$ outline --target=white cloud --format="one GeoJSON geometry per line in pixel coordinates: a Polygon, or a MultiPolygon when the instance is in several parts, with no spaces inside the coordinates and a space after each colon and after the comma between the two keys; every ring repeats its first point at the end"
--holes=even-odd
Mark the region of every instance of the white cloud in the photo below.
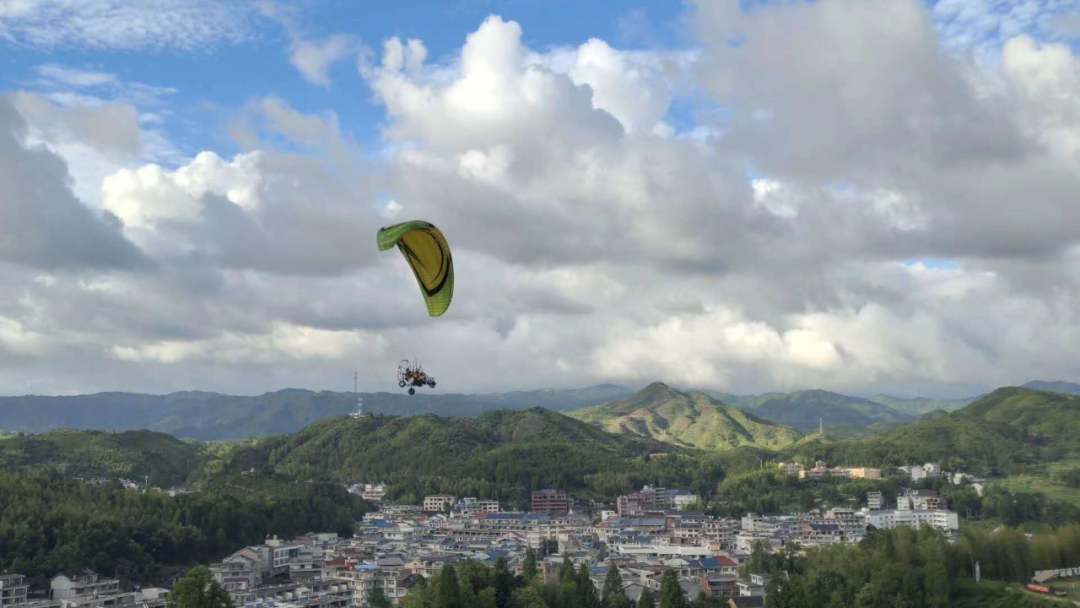
{"type": "Polygon", "coordinates": [[[201,361],[231,365],[266,365],[304,359],[339,359],[354,355],[361,349],[378,352],[385,350],[386,340],[357,331],[330,331],[284,324],[279,324],[264,334],[245,335],[228,332],[211,339],[191,341],[167,341],[141,346],[114,346],[109,350],[112,356],[125,361],[173,364],[189,361],[201,361]]]}
{"type": "Polygon", "coordinates": [[[5,219],[0,225],[0,261],[39,268],[132,267],[141,266],[144,261],[140,252],[122,236],[114,216],[94,212],[77,199],[69,187],[70,178],[64,161],[49,149],[28,141],[28,127],[22,116],[8,98],[0,96],[0,213],[5,219]]]}
{"type": "Polygon", "coordinates": [[[140,150],[140,132],[137,110],[130,105],[119,103],[109,103],[93,106],[79,106],[61,107],[34,93],[17,92],[13,96],[14,103],[26,120],[35,125],[51,140],[67,139],[86,144],[107,153],[118,153],[122,155],[134,155],[140,150]]]}
{"type": "Polygon", "coordinates": [[[201,51],[223,44],[236,44],[254,41],[257,37],[253,21],[258,14],[253,4],[245,1],[221,3],[210,0],[164,0],[118,4],[107,0],[18,0],[0,4],[0,17],[9,36],[24,44],[42,48],[73,47],[124,50],[151,50],[174,49],[189,51],[201,51]]]}
{"type": "Polygon", "coordinates": [[[294,42],[290,57],[290,62],[309,83],[319,86],[326,87],[330,86],[329,68],[335,63],[357,52],[357,43],[351,36],[339,34],[327,38],[321,41],[312,41],[298,40],[294,42]]]}
{"type": "MultiPolygon", "coordinates": [[[[706,2],[688,17],[702,46],[692,52],[628,52],[596,39],[575,48],[531,49],[519,24],[491,16],[467,37],[459,55],[431,60],[422,41],[390,39],[376,61],[362,60],[361,72],[386,110],[381,154],[363,158],[333,112],[300,112],[275,95],[251,101],[232,131],[248,151],[229,157],[208,151],[172,166],[145,162],[111,171],[101,194],[115,231],[155,263],[154,273],[77,268],[19,250],[0,266],[0,387],[27,387],[64,369],[87,388],[261,390],[293,384],[331,388],[359,366],[366,388],[392,387],[395,361],[419,356],[448,391],[658,380],[736,391],[809,388],[952,393],[1075,373],[1080,332],[1080,238],[1076,237],[1080,126],[1078,62],[1073,48],[1023,36],[1002,42],[997,62],[973,62],[949,49],[931,10],[913,0],[874,5],[845,0],[763,7],[751,16],[706,2]],[[457,280],[454,305],[444,317],[429,319],[410,271],[397,252],[376,252],[373,235],[387,222],[424,218],[440,226],[453,247],[457,280]],[[674,101],[685,95],[725,112],[672,116],[674,101]],[[283,139],[304,153],[279,151],[267,142],[283,139]],[[908,260],[953,260],[945,269],[908,260]],[[747,37],[738,49],[726,44],[739,31],[747,37]],[[124,378],[125,386],[102,386],[103,378],[124,378]]],[[[38,70],[63,92],[109,102],[117,84],[105,70],[38,70]]]]}

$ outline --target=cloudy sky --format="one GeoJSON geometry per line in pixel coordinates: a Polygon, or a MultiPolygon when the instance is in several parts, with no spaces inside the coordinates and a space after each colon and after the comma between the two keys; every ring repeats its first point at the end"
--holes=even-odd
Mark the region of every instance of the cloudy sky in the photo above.
{"type": "Polygon", "coordinates": [[[1080,18],[1073,0],[821,0],[811,3],[708,0],[635,4],[542,0],[371,3],[357,0],[146,0],[0,0],[0,394],[204,389],[250,395],[286,387],[349,390],[357,368],[363,390],[391,390],[398,359],[418,357],[447,393],[653,381],[743,392],[821,388],[858,393],[963,395],[1038,378],[1080,380],[1080,18]],[[420,217],[441,226],[454,252],[457,286],[450,312],[433,320],[400,254],[374,246],[378,227],[420,217]]]}

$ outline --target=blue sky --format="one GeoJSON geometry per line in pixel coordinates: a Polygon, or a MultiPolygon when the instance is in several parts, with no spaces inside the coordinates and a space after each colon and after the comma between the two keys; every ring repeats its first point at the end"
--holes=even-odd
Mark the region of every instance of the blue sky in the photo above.
{"type": "Polygon", "coordinates": [[[369,145],[378,145],[378,125],[383,117],[383,108],[372,101],[372,91],[358,75],[353,56],[335,62],[330,70],[331,85],[324,87],[311,85],[287,60],[294,34],[312,41],[347,33],[370,52],[380,52],[383,41],[392,37],[421,39],[429,51],[429,61],[451,61],[464,42],[464,37],[492,13],[528,25],[523,43],[538,51],[561,46],[577,46],[592,38],[602,38],[624,49],[674,48],[691,44],[679,20],[685,9],[676,2],[659,1],[625,4],[619,2],[559,0],[509,0],[502,2],[478,0],[377,2],[356,0],[328,0],[324,2],[300,2],[286,8],[296,9],[278,17],[248,16],[254,22],[249,40],[242,44],[214,41],[196,48],[125,48],[122,39],[104,48],[30,45],[0,41],[8,67],[0,77],[0,87],[10,90],[33,89],[38,76],[36,68],[43,64],[56,64],[88,71],[113,73],[123,81],[177,89],[161,99],[177,117],[166,124],[171,139],[190,155],[209,148],[230,155],[238,150],[223,133],[248,101],[270,95],[282,97],[297,111],[312,114],[329,109],[339,116],[343,130],[369,145]]]}
{"type": "MultiPolygon", "coordinates": [[[[0,42],[7,67],[0,76],[0,88],[9,90],[34,89],[39,65],[54,64],[87,71],[114,74],[122,81],[176,89],[160,99],[175,116],[165,122],[165,131],[181,151],[191,155],[208,148],[227,155],[239,151],[225,133],[247,102],[269,95],[279,96],[301,113],[331,110],[339,116],[343,130],[368,147],[380,146],[378,126],[384,117],[383,108],[372,100],[372,91],[357,74],[353,55],[330,65],[330,86],[312,86],[288,61],[290,45],[297,39],[316,41],[343,34],[352,36],[359,47],[378,54],[384,41],[392,37],[421,39],[428,50],[428,61],[451,61],[460,49],[465,35],[492,13],[525,25],[524,44],[537,51],[577,45],[596,37],[625,50],[692,49],[696,45],[686,19],[695,8],[676,1],[623,2],[556,0],[456,0],[448,2],[407,0],[390,4],[359,0],[306,0],[293,3],[255,3],[237,19],[243,22],[242,41],[205,39],[196,34],[194,42],[178,37],[175,45],[149,40],[127,40],[120,36],[66,43],[61,39],[44,45],[16,35],[0,42]]],[[[932,11],[946,43],[971,48],[996,48],[1009,36],[1025,32],[1076,46],[1078,38],[1061,34],[1049,25],[1055,16],[1071,15],[1070,2],[1059,0],[1020,3],[996,0],[923,0],[932,11]]],[[[697,113],[722,111],[723,107],[695,98],[676,98],[670,109],[670,123],[683,130],[692,130],[697,113]]],[[[747,10],[784,4],[778,0],[740,0],[747,10]]],[[[138,31],[142,17],[135,17],[130,27],[138,31]]]]}
{"type": "Polygon", "coordinates": [[[17,160],[0,169],[0,216],[18,218],[0,231],[0,393],[203,390],[249,394],[286,387],[348,388],[355,368],[365,389],[386,389],[400,357],[419,356],[452,392],[658,381],[738,392],[824,388],[849,392],[947,395],[1075,374],[1080,336],[1080,243],[1075,192],[1080,191],[1080,13],[1074,0],[897,0],[572,2],[531,0],[387,3],[370,0],[146,0],[25,0],[0,4],[0,158],[17,160]],[[458,278],[454,304],[444,317],[429,319],[402,260],[376,252],[371,237],[382,225],[416,217],[437,222],[452,244],[458,278]]]}

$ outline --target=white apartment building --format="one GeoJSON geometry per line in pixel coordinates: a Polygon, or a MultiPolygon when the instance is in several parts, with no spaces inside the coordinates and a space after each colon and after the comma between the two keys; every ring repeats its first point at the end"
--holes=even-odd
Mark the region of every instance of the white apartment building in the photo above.
{"type": "Polygon", "coordinates": [[[922,509],[899,509],[895,510],[866,511],[866,524],[871,525],[880,530],[887,529],[893,529],[899,526],[908,526],[917,529],[923,526],[930,526],[946,532],[952,532],[958,530],[958,516],[955,512],[939,509],[932,510],[922,509]]]}

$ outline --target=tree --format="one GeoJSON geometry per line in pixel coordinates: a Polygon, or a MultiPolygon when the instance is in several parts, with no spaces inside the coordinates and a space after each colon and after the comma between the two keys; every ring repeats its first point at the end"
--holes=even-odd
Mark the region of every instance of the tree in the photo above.
{"type": "Polygon", "coordinates": [[[576,605],[581,608],[598,608],[599,602],[596,593],[595,585],[593,584],[587,564],[582,563],[577,574],[578,596],[578,601],[576,605]]]}
{"type": "Polygon", "coordinates": [[[384,593],[381,587],[375,587],[368,596],[367,600],[370,608],[390,608],[392,605],[389,599],[384,593]]]}
{"type": "Polygon", "coordinates": [[[560,584],[564,584],[570,582],[576,582],[576,575],[574,571],[572,562],[566,554],[564,554],[562,564],[559,569],[557,577],[560,584]]]}
{"type": "Polygon", "coordinates": [[[617,566],[612,564],[606,576],[602,594],[601,603],[604,608],[616,608],[616,603],[619,597],[626,597],[623,593],[623,583],[621,575],[617,566]]]}
{"type": "Polygon", "coordinates": [[[660,608],[688,608],[682,589],[679,583],[677,571],[669,569],[664,574],[661,581],[660,600],[660,608]]]}
{"type": "Polygon", "coordinates": [[[201,565],[192,569],[175,584],[168,603],[170,608],[234,608],[233,603],[228,593],[222,585],[215,580],[207,567],[201,565]]]}
{"type": "Polygon", "coordinates": [[[504,557],[500,557],[496,560],[494,578],[494,583],[496,595],[496,603],[498,608],[509,608],[511,601],[511,596],[515,586],[515,579],[508,567],[507,561],[504,557]]]}
{"type": "Polygon", "coordinates": [[[637,608],[655,608],[655,604],[651,596],[648,591],[643,590],[640,598],[637,604],[637,608]]]}
{"type": "Polygon", "coordinates": [[[447,562],[440,571],[437,581],[434,586],[434,608],[464,608],[461,599],[459,586],[456,572],[454,566],[447,562]]]}
{"type": "Polygon", "coordinates": [[[530,546],[526,552],[525,558],[523,562],[522,571],[522,577],[526,585],[532,582],[536,578],[537,572],[537,564],[535,551],[530,546]]]}

